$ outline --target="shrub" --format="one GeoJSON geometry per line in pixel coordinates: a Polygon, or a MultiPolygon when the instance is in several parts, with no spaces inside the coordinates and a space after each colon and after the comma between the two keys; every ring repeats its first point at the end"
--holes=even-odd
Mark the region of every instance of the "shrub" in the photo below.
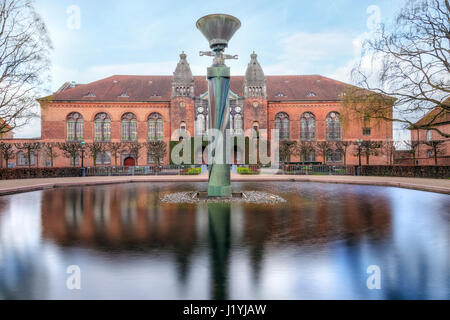
{"type": "Polygon", "coordinates": [[[237,170],[238,174],[245,175],[255,175],[259,173],[254,171],[253,172],[250,168],[244,167],[238,167],[237,170]]]}

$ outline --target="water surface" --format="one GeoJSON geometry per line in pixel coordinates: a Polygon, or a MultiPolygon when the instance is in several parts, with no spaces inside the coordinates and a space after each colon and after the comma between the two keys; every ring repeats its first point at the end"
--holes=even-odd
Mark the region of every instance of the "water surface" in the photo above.
{"type": "Polygon", "coordinates": [[[283,182],[258,184],[245,183],[233,184],[234,191],[258,190],[276,193],[289,201],[285,204],[269,205],[234,204],[228,205],[185,205],[163,204],[158,200],[164,193],[208,188],[204,183],[178,185],[161,183],[135,184],[57,189],[0,197],[0,299],[450,299],[450,196],[395,188],[346,185],[283,182]],[[80,266],[82,290],[67,290],[68,266],[80,266]],[[381,290],[368,290],[367,285],[367,268],[374,265],[381,269],[381,290]]]}

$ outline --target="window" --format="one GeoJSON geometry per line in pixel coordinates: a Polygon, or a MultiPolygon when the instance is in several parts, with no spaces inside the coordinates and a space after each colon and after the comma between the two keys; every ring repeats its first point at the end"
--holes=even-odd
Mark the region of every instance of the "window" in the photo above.
{"type": "Polygon", "coordinates": [[[68,115],[67,120],[67,140],[70,141],[82,141],[83,139],[83,118],[80,113],[75,112],[68,115]]]}
{"type": "Polygon", "coordinates": [[[243,123],[242,116],[240,114],[236,114],[234,117],[234,124],[233,129],[234,127],[234,133],[237,135],[239,135],[243,133],[243,123]]]}
{"type": "Polygon", "coordinates": [[[363,128],[363,136],[370,136],[371,134],[371,128],[363,128]]]}
{"type": "Polygon", "coordinates": [[[327,163],[338,163],[342,162],[343,154],[341,150],[331,150],[331,149],[327,151],[327,163]]]}
{"type": "Polygon", "coordinates": [[[311,113],[307,112],[302,115],[300,123],[301,125],[300,132],[301,130],[301,135],[300,139],[303,141],[314,141],[316,137],[316,124],[314,115],[311,113]]]}
{"type": "Polygon", "coordinates": [[[430,130],[428,130],[427,133],[427,141],[432,141],[433,139],[432,131],[430,130]]]}
{"type": "Polygon", "coordinates": [[[312,151],[307,152],[305,156],[305,162],[316,162],[316,154],[314,150],[310,150],[312,151]]]}
{"type": "Polygon", "coordinates": [[[149,151],[148,154],[148,164],[156,164],[156,160],[154,156],[154,152],[153,151],[149,151]]]}
{"type": "Polygon", "coordinates": [[[252,138],[257,139],[255,138],[259,138],[259,124],[258,122],[254,122],[252,126],[252,138]]]}
{"type": "Polygon", "coordinates": [[[110,165],[111,163],[111,155],[109,151],[105,151],[107,152],[100,153],[97,155],[96,162],[97,165],[110,165]]]}
{"type": "Polygon", "coordinates": [[[110,136],[111,125],[111,121],[109,117],[106,113],[101,113],[96,115],[94,122],[94,135],[95,141],[101,142],[105,142],[110,141],[111,135],[110,136]]]}
{"type": "Polygon", "coordinates": [[[158,113],[154,113],[149,116],[148,123],[148,140],[151,141],[162,141],[164,137],[163,136],[163,131],[164,125],[162,116],[158,113]]]}
{"type": "Polygon", "coordinates": [[[205,135],[206,129],[206,119],[205,115],[201,114],[198,114],[196,122],[196,134],[197,136],[201,136],[205,135]]]}
{"type": "Polygon", "coordinates": [[[339,113],[335,112],[332,112],[327,116],[326,121],[326,126],[327,140],[330,141],[337,141],[341,140],[341,128],[339,116],[339,113]]]}
{"type": "Polygon", "coordinates": [[[185,122],[181,122],[180,125],[180,129],[182,132],[186,131],[186,123],[185,122]]]}
{"type": "Polygon", "coordinates": [[[428,158],[432,158],[433,156],[433,150],[428,150],[427,152],[427,156],[428,158]]]}
{"type": "Polygon", "coordinates": [[[276,115],[275,120],[275,129],[279,130],[280,138],[282,140],[288,140],[290,136],[290,125],[289,116],[285,113],[280,113],[276,115]]]}
{"type": "MultiPolygon", "coordinates": [[[[19,151],[17,154],[17,166],[27,166],[29,165],[28,161],[28,157],[26,153],[22,151],[19,151]]],[[[32,152],[30,155],[31,162],[31,166],[33,166],[35,163],[35,156],[32,152]]]]}
{"type": "Polygon", "coordinates": [[[137,120],[136,116],[132,113],[127,113],[122,116],[121,124],[122,130],[122,141],[137,141],[137,120]]]}

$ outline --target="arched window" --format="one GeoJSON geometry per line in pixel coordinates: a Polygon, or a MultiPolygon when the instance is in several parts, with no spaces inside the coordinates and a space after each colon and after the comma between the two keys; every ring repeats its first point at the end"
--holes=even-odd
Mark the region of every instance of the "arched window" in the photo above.
{"type": "Polygon", "coordinates": [[[333,150],[329,149],[328,151],[327,149],[327,163],[338,163],[342,162],[343,157],[343,153],[342,150],[333,150]]]}
{"type": "Polygon", "coordinates": [[[308,163],[315,162],[316,162],[316,155],[315,150],[310,150],[310,151],[306,153],[305,158],[305,162],[310,162],[308,163]]]}
{"type": "Polygon", "coordinates": [[[201,136],[205,135],[206,125],[206,119],[205,115],[202,114],[198,114],[197,116],[196,125],[196,134],[197,136],[201,136]]]}
{"type": "Polygon", "coordinates": [[[252,129],[252,138],[258,138],[259,136],[259,122],[255,122],[257,121],[253,122],[252,129]]]}
{"type": "Polygon", "coordinates": [[[70,114],[69,114],[67,118],[67,140],[70,141],[82,141],[83,139],[83,118],[80,113],[75,112],[70,114]]]}
{"type": "MultiPolygon", "coordinates": [[[[16,156],[17,160],[17,166],[27,166],[29,165],[29,161],[26,153],[22,151],[19,151],[16,156]]],[[[31,164],[30,164],[32,167],[35,163],[35,157],[34,153],[31,153],[30,156],[31,164]]]]}
{"type": "Polygon", "coordinates": [[[99,153],[97,156],[96,161],[96,165],[110,165],[111,163],[111,153],[108,151],[104,151],[106,152],[99,153]]]}
{"type": "Polygon", "coordinates": [[[234,132],[237,136],[238,135],[242,134],[243,130],[243,123],[242,116],[240,114],[236,114],[234,117],[234,124],[233,126],[234,132]]]}
{"type": "Polygon", "coordinates": [[[300,123],[301,129],[300,127],[301,135],[300,139],[303,141],[314,141],[316,137],[316,124],[315,117],[312,113],[308,112],[307,112],[302,115],[300,123]]]}
{"type": "Polygon", "coordinates": [[[162,116],[158,113],[153,113],[149,116],[148,123],[148,140],[151,141],[162,141],[164,137],[163,136],[163,126],[164,128],[163,120],[162,116]]]}
{"type": "Polygon", "coordinates": [[[100,113],[96,115],[94,122],[94,135],[95,141],[102,142],[110,141],[111,135],[110,133],[111,129],[111,121],[109,116],[105,113],[100,113]]]}
{"type": "Polygon", "coordinates": [[[185,122],[181,122],[180,125],[180,131],[186,131],[186,127],[187,129],[186,124],[185,122]]]}
{"type": "Polygon", "coordinates": [[[122,141],[127,141],[125,142],[133,141],[137,141],[137,120],[136,116],[132,113],[127,113],[122,116],[121,124],[122,132],[122,141]]]}
{"type": "Polygon", "coordinates": [[[341,140],[341,132],[340,117],[339,113],[335,112],[332,112],[327,116],[326,121],[326,126],[327,140],[330,141],[337,141],[341,140]]]}
{"type": "Polygon", "coordinates": [[[279,130],[280,139],[283,140],[288,140],[290,136],[290,125],[289,116],[285,113],[280,113],[276,115],[275,120],[275,129],[279,130]]]}

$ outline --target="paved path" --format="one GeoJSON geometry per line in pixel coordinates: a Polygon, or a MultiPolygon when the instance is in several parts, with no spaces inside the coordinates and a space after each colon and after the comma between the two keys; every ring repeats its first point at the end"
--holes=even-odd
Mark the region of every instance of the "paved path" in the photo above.
{"type": "MultiPolygon", "coordinates": [[[[387,186],[450,194],[450,179],[444,179],[405,178],[393,177],[366,177],[344,176],[301,176],[279,175],[263,175],[247,176],[232,174],[232,181],[237,182],[258,182],[277,181],[300,182],[313,182],[326,183],[349,184],[366,185],[387,186]]],[[[40,190],[62,187],[77,186],[101,185],[140,182],[171,182],[175,183],[192,182],[207,182],[207,175],[201,176],[152,176],[120,177],[97,177],[75,178],[24,179],[20,180],[8,180],[0,181],[0,195],[40,190]]]]}

